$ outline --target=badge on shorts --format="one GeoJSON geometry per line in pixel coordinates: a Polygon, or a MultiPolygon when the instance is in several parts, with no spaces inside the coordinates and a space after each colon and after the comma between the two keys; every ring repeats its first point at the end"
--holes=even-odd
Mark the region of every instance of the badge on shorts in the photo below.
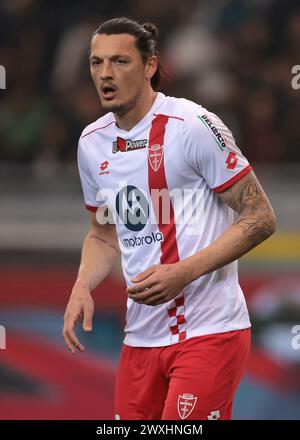
{"type": "Polygon", "coordinates": [[[185,393],[183,395],[179,395],[178,397],[178,401],[177,405],[178,411],[179,416],[183,419],[187,418],[192,412],[195,406],[197,399],[197,397],[195,397],[191,394],[185,393]]]}

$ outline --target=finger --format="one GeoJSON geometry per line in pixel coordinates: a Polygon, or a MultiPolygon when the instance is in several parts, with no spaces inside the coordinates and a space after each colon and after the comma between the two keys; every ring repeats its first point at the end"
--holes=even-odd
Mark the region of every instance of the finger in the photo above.
{"type": "Polygon", "coordinates": [[[139,292],[148,292],[146,291],[148,290],[155,285],[155,281],[151,278],[149,277],[147,280],[140,282],[135,285],[131,286],[126,289],[127,294],[135,294],[139,292]]]}
{"type": "Polygon", "coordinates": [[[91,306],[84,306],[83,324],[83,328],[84,330],[89,332],[92,331],[93,326],[92,322],[94,310],[95,309],[91,306]]]}
{"type": "Polygon", "coordinates": [[[85,347],[81,344],[75,333],[74,329],[75,325],[76,322],[72,321],[66,324],[66,335],[69,340],[74,348],[74,347],[80,350],[80,351],[84,351],[85,347]]]}
{"type": "Polygon", "coordinates": [[[151,288],[145,288],[147,289],[142,289],[135,291],[131,291],[128,293],[128,297],[135,300],[144,300],[148,298],[153,292],[151,288]]]}
{"type": "Polygon", "coordinates": [[[164,296],[160,298],[158,298],[150,305],[155,306],[162,304],[163,304],[169,301],[169,299],[164,296]]]}
{"type": "Polygon", "coordinates": [[[130,280],[135,283],[138,282],[142,281],[149,277],[155,270],[156,266],[151,266],[151,267],[140,273],[130,280]]]}
{"type": "Polygon", "coordinates": [[[70,352],[73,354],[75,354],[76,350],[76,348],[80,349],[82,351],[84,350],[84,346],[82,346],[79,342],[76,342],[71,338],[70,337],[67,330],[64,330],[63,335],[65,342],[68,347],[70,352]]]}
{"type": "Polygon", "coordinates": [[[154,306],[160,304],[161,304],[167,301],[164,296],[163,294],[156,294],[158,295],[153,295],[149,298],[146,299],[142,301],[135,301],[141,304],[149,305],[150,306],[154,306]]]}
{"type": "Polygon", "coordinates": [[[68,337],[73,346],[82,352],[85,350],[85,347],[81,344],[79,340],[76,336],[74,332],[75,331],[69,331],[67,334],[68,337]]]}
{"type": "Polygon", "coordinates": [[[69,350],[72,354],[75,354],[75,350],[73,345],[69,339],[64,329],[63,334],[63,336],[65,343],[67,346],[69,350]]]}
{"type": "Polygon", "coordinates": [[[157,286],[152,286],[151,288],[143,289],[143,290],[139,292],[129,293],[128,296],[130,298],[137,301],[144,301],[148,299],[154,295],[160,294],[162,293],[160,288],[157,284],[157,286]]]}
{"type": "Polygon", "coordinates": [[[67,337],[68,337],[71,344],[73,350],[77,349],[82,352],[86,349],[85,348],[80,342],[75,335],[70,335],[68,332],[67,337]]]}

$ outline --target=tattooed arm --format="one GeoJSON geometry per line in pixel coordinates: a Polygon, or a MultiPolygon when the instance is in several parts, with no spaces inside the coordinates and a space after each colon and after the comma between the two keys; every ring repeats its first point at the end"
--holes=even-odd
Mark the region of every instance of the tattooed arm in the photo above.
{"type": "Polygon", "coordinates": [[[266,239],[275,231],[276,225],[276,220],[274,212],[268,199],[253,171],[249,173],[228,189],[218,194],[222,201],[229,206],[239,214],[237,221],[232,225],[215,241],[209,246],[198,253],[190,257],[183,261],[190,276],[190,280],[196,279],[200,276],[217,269],[237,259],[266,239]]]}
{"type": "Polygon", "coordinates": [[[152,266],[141,273],[132,280],[135,284],[127,288],[127,292],[130,298],[139,303],[154,306],[168,301],[176,296],[187,284],[204,275],[228,264],[237,259],[271,235],[275,230],[275,215],[268,199],[252,170],[226,191],[218,194],[222,201],[238,212],[239,216],[236,222],[223,232],[220,237],[208,246],[195,254],[175,264],[165,264],[152,266]]]}
{"type": "Polygon", "coordinates": [[[81,261],[77,278],[75,283],[65,312],[64,319],[63,336],[70,351],[74,354],[76,348],[83,352],[84,348],[79,341],[74,331],[76,323],[79,319],[83,318],[83,329],[87,331],[92,331],[92,319],[94,308],[93,300],[91,294],[92,291],[100,282],[104,280],[111,270],[119,254],[119,249],[115,226],[110,224],[100,225],[97,221],[95,213],[91,213],[91,217],[92,223],[91,228],[83,243],[81,261]]]}
{"type": "Polygon", "coordinates": [[[244,232],[244,236],[243,247],[247,246],[244,253],[251,249],[270,236],[275,231],[276,223],[275,215],[272,207],[267,197],[253,171],[251,172],[230,188],[219,194],[220,198],[228,205],[238,213],[239,215],[236,225],[243,228],[244,232]]]}

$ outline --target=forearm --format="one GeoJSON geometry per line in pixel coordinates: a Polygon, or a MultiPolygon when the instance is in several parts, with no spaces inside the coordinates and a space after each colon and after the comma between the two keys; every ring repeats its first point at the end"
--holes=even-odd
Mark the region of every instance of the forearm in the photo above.
{"type": "Polygon", "coordinates": [[[81,261],[75,286],[86,287],[91,291],[102,281],[103,281],[110,272],[119,254],[119,250],[117,244],[109,232],[106,234],[100,234],[92,230],[91,230],[85,238],[82,249],[81,261]]]}
{"type": "Polygon", "coordinates": [[[189,282],[193,281],[201,276],[206,274],[226,265],[239,258],[246,253],[270,236],[275,231],[275,221],[271,210],[269,215],[262,219],[254,217],[242,216],[231,226],[216,240],[212,244],[190,257],[182,261],[182,265],[186,271],[189,282]]]}

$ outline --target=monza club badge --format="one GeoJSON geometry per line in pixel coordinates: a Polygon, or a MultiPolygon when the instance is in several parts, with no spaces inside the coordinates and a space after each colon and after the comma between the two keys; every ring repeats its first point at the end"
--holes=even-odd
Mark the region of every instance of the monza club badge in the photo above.
{"type": "Polygon", "coordinates": [[[155,144],[148,147],[148,157],[149,163],[154,172],[157,172],[162,162],[163,156],[163,145],[155,144]]]}
{"type": "Polygon", "coordinates": [[[197,397],[195,397],[191,394],[185,393],[183,395],[179,395],[178,398],[177,407],[179,416],[183,419],[187,418],[192,412],[195,406],[197,399],[197,397]]]}

